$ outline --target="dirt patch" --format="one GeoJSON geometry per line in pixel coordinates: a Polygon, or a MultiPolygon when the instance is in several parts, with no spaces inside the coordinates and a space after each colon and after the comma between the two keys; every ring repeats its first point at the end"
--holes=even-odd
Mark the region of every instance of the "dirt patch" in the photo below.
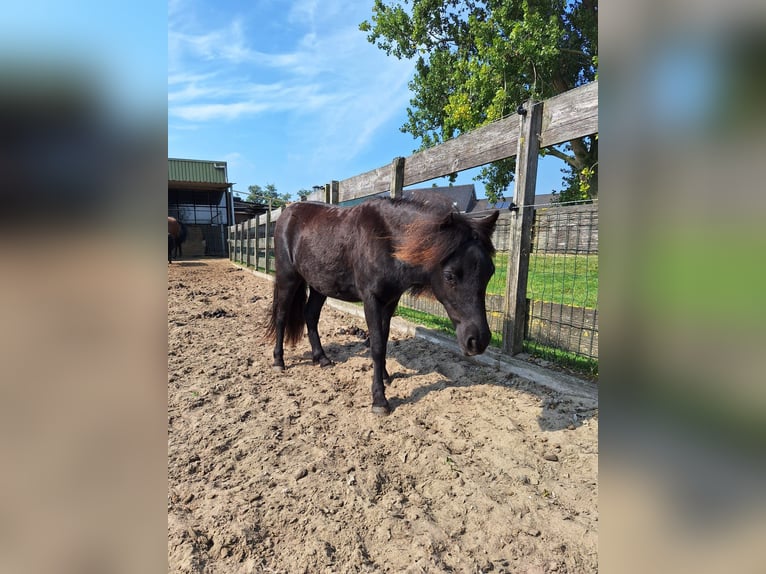
{"type": "Polygon", "coordinates": [[[371,362],[362,335],[367,328],[362,320],[325,307],[319,324],[324,346],[335,367],[323,369],[312,364],[307,340],[285,351],[286,372],[272,371],[271,345],[262,339],[271,305],[271,284],[222,260],[211,259],[168,265],[168,538],[169,572],[456,572],[573,573],[597,571],[597,405],[542,389],[528,381],[473,364],[429,342],[392,333],[387,366],[394,380],[386,392],[394,413],[381,419],[370,412],[371,362]]]}

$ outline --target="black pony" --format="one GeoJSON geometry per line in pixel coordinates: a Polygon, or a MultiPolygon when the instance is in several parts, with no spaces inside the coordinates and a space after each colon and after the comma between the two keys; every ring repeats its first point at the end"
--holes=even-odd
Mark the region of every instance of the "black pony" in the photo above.
{"type": "Polygon", "coordinates": [[[491,335],[486,317],[485,296],[487,283],[494,272],[492,234],[499,212],[477,219],[457,213],[444,197],[434,192],[421,192],[408,199],[378,199],[345,208],[310,202],[299,202],[289,205],[282,213],[275,225],[275,281],[272,313],[267,334],[274,340],[274,368],[284,370],[283,343],[295,344],[302,336],[306,324],[314,363],[324,367],[332,364],[322,349],[317,328],[321,308],[328,296],[347,301],[363,301],[373,363],[372,412],[385,416],[391,412],[383,385],[391,381],[384,362],[391,318],[403,293],[411,288],[417,291],[428,290],[443,304],[456,329],[458,343],[466,355],[481,354],[489,344],[491,335]]]}
{"type": "Polygon", "coordinates": [[[175,248],[175,240],[172,234],[168,232],[168,263],[172,263],[172,258],[173,252],[175,248]]]}

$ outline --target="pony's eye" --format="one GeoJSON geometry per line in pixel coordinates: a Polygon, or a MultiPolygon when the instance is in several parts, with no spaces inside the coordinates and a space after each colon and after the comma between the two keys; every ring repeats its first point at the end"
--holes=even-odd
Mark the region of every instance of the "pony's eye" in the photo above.
{"type": "Polygon", "coordinates": [[[456,283],[456,278],[454,274],[450,271],[443,271],[443,276],[445,280],[448,284],[453,285],[456,283]]]}

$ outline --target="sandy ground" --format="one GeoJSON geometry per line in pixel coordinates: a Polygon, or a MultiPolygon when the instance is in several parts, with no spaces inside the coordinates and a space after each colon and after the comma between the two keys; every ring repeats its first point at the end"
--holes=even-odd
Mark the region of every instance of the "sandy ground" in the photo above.
{"type": "Polygon", "coordinates": [[[387,367],[394,380],[386,392],[394,412],[386,418],[370,413],[371,363],[363,340],[364,320],[325,307],[319,325],[326,352],[337,364],[324,370],[311,364],[307,339],[285,353],[286,372],[272,371],[271,345],[262,339],[271,303],[272,284],[221,259],[180,261],[168,266],[168,568],[170,572],[438,572],[589,573],[597,571],[598,514],[597,499],[598,425],[596,404],[544,389],[526,380],[474,364],[434,344],[392,332],[387,367]]]}

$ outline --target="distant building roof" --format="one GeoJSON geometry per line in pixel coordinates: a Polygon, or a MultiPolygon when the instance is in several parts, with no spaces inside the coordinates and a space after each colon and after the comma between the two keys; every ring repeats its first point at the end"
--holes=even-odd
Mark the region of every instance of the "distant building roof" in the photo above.
{"type": "Polygon", "coordinates": [[[541,194],[535,196],[535,205],[548,205],[554,203],[558,201],[558,194],[547,193],[549,194],[541,194]]]}
{"type": "MultiPolygon", "coordinates": [[[[483,211],[497,209],[510,209],[512,201],[512,198],[503,198],[503,199],[494,203],[490,203],[488,199],[483,199],[477,200],[474,209],[471,211],[483,211]]],[[[541,205],[548,205],[557,197],[553,194],[541,194],[535,196],[535,200],[534,205],[540,206],[541,205]]]]}
{"type": "Polygon", "coordinates": [[[238,223],[254,218],[255,216],[266,212],[268,208],[264,205],[239,199],[235,197],[233,199],[233,205],[235,217],[235,222],[238,223]]]}
{"type": "MultiPolygon", "coordinates": [[[[474,206],[476,202],[475,188],[474,184],[464,184],[466,185],[427,187],[402,190],[402,197],[409,198],[414,192],[421,191],[434,191],[439,193],[450,199],[457,210],[461,212],[468,212],[474,210],[474,206]]],[[[387,191],[372,196],[368,196],[361,198],[357,198],[343,202],[342,205],[348,206],[357,204],[376,197],[389,197],[390,193],[387,191]]]]}
{"type": "Polygon", "coordinates": [[[168,159],[168,182],[176,184],[191,184],[190,187],[197,187],[201,186],[216,188],[228,188],[230,185],[227,181],[227,163],[224,161],[212,161],[171,158],[168,159]]]}
{"type": "Polygon", "coordinates": [[[475,188],[474,184],[464,184],[466,185],[446,186],[413,189],[404,191],[405,198],[408,192],[421,191],[435,191],[446,196],[451,199],[457,210],[461,212],[467,212],[472,210],[476,202],[475,188]]]}

